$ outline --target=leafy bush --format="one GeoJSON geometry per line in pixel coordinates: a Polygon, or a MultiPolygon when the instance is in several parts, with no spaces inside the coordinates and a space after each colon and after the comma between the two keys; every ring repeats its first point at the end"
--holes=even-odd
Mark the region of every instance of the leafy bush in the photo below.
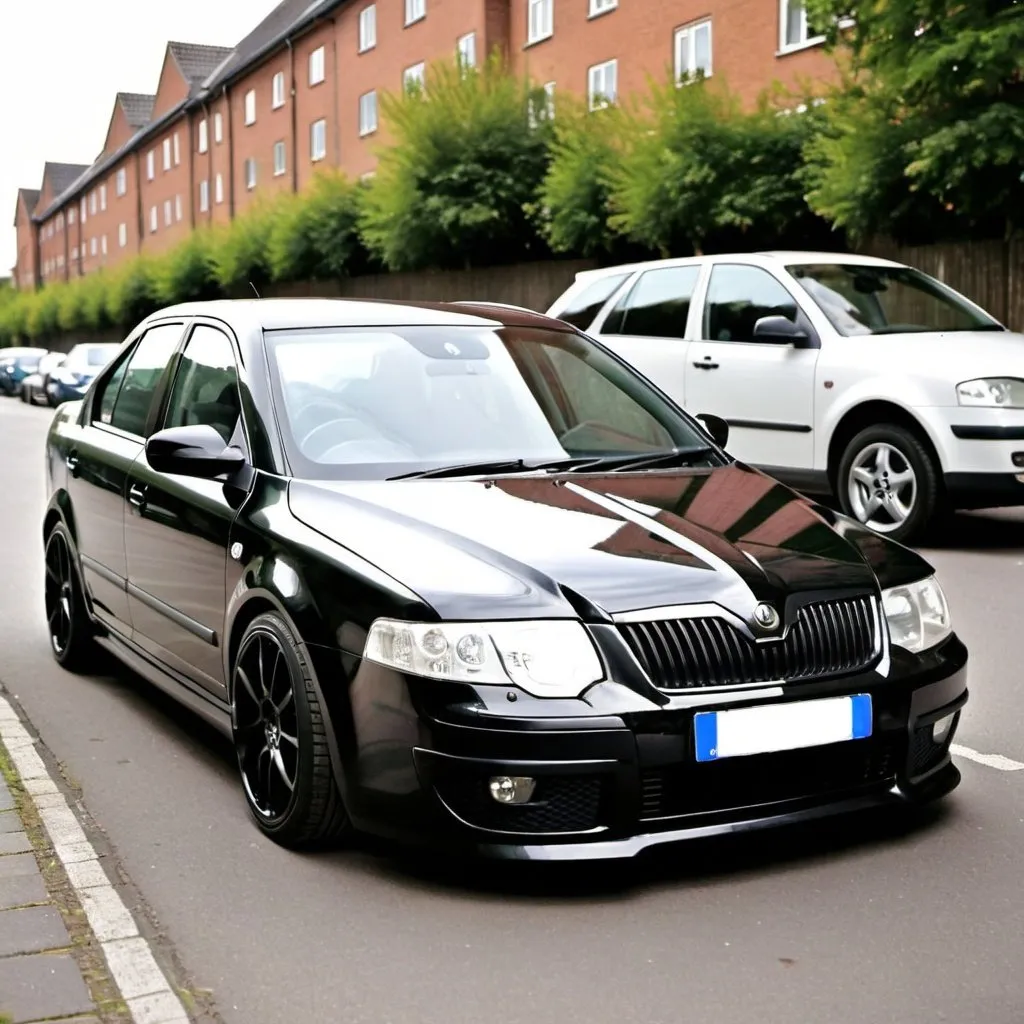
{"type": "Polygon", "coordinates": [[[215,229],[211,234],[206,254],[211,264],[215,280],[222,292],[228,294],[241,288],[250,293],[250,284],[259,288],[271,279],[268,246],[277,213],[283,204],[283,199],[260,201],[224,229],[215,229]]]}
{"type": "Polygon", "coordinates": [[[58,321],[60,300],[60,289],[56,286],[49,286],[27,296],[27,309],[25,323],[25,329],[29,338],[36,342],[42,341],[58,333],[59,329],[58,321]]]}
{"type": "Polygon", "coordinates": [[[530,117],[534,95],[527,82],[507,74],[497,54],[479,68],[466,68],[444,61],[429,68],[425,90],[414,89],[401,96],[385,95],[381,108],[395,144],[383,152],[362,206],[361,233],[368,250],[391,270],[475,266],[511,262],[540,255],[546,248],[536,232],[530,210],[547,169],[550,132],[547,121],[530,117]]]}
{"type": "Polygon", "coordinates": [[[200,229],[193,232],[185,242],[152,263],[152,294],[160,305],[169,305],[186,301],[203,301],[222,297],[222,290],[217,275],[215,263],[215,233],[209,230],[200,229]]]}
{"type": "Polygon", "coordinates": [[[109,277],[105,291],[105,311],[110,323],[125,330],[129,330],[160,306],[156,291],[153,262],[146,258],[136,258],[115,271],[109,277]]]}
{"type": "Polygon", "coordinates": [[[83,321],[85,294],[85,283],[87,279],[82,278],[57,287],[58,294],[57,301],[58,306],[57,315],[58,328],[62,331],[68,333],[78,330],[83,321]]]}

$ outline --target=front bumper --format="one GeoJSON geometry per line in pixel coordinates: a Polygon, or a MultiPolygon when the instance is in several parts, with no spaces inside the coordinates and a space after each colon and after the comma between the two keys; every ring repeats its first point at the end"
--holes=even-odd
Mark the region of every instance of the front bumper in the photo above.
{"type": "Polygon", "coordinates": [[[966,650],[956,637],[921,657],[894,650],[884,677],[875,671],[841,679],[727,692],[691,691],[656,708],[625,687],[606,682],[588,694],[588,702],[509,701],[503,691],[488,699],[453,702],[459,687],[439,696],[437,683],[395,676],[396,692],[406,690],[405,708],[376,706],[382,730],[403,719],[407,745],[360,720],[358,703],[354,706],[357,734],[363,734],[347,800],[355,825],[373,833],[501,858],[550,860],[630,857],[655,844],[774,826],[872,807],[933,800],[953,790],[961,778],[948,753],[966,697],[966,650]],[[873,730],[871,737],[823,747],[697,763],[692,743],[694,714],[699,711],[855,694],[872,694],[873,730]],[[538,780],[534,797],[527,805],[502,805],[490,798],[487,782],[495,775],[529,776],[538,780]],[[938,745],[932,741],[932,723],[955,714],[953,726],[938,745]],[[572,705],[588,707],[589,714],[570,717],[563,713],[572,705]]]}

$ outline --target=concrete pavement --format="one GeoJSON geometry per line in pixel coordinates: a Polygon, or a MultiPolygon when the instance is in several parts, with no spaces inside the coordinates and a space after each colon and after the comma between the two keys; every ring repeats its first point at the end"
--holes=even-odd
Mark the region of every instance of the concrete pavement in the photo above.
{"type": "MultiPolygon", "coordinates": [[[[5,570],[0,576],[0,677],[77,786],[101,833],[111,873],[137,894],[132,909],[176,985],[199,995],[211,991],[210,1018],[233,1024],[512,1024],[673,1024],[693,1020],[740,1024],[933,1024],[1020,1024],[1024,1019],[1024,885],[1024,773],[960,757],[964,784],[941,810],[903,819],[865,817],[809,828],[678,847],[630,864],[606,866],[452,865],[368,847],[311,856],[291,854],[262,839],[248,821],[231,752],[222,740],[128,671],[82,679],[64,674],[50,660],[43,622],[40,521],[43,504],[42,447],[49,412],[0,400],[0,446],[6,483],[0,507],[0,534],[5,570]]],[[[1024,518],[1018,513],[961,517],[948,545],[930,553],[949,595],[957,628],[972,649],[971,700],[957,741],[967,750],[1024,764],[1024,703],[1016,662],[1024,594],[1024,518]]]]}

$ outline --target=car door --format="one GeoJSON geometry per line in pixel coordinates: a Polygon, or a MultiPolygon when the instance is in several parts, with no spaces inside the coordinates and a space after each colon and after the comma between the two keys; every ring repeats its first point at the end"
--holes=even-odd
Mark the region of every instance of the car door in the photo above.
{"type": "MultiPolygon", "coordinates": [[[[136,643],[164,664],[222,698],[227,693],[222,662],[223,628],[226,600],[226,563],[230,529],[243,495],[224,482],[161,473],[151,468],[143,450],[132,464],[127,480],[128,512],[124,528],[129,600],[136,643]]],[[[162,422],[164,428],[201,424],[217,428],[225,442],[247,450],[240,410],[236,351],[226,331],[201,321],[193,326],[177,366],[162,422]]]]}
{"type": "Polygon", "coordinates": [[[730,424],[729,452],[739,460],[758,466],[811,469],[813,465],[814,381],[819,350],[815,332],[795,297],[779,278],[761,266],[723,262],[711,266],[700,321],[700,339],[691,343],[686,370],[686,405],[692,415],[713,414],[723,418],[730,424]],[[754,339],[754,325],[766,316],[782,316],[799,325],[814,339],[812,347],[797,347],[792,343],[754,339]]]}
{"type": "Polygon", "coordinates": [[[162,377],[183,333],[184,321],[151,327],[126,351],[103,378],[83,412],[81,421],[69,432],[66,453],[66,485],[84,585],[97,618],[122,635],[130,636],[132,627],[126,591],[126,564],[124,542],[124,516],[126,481],[129,469],[141,451],[151,407],[158,395],[162,377]]]}
{"type": "Polygon", "coordinates": [[[600,340],[652,381],[678,403],[686,407],[686,369],[691,323],[692,301],[701,277],[702,266],[699,262],[644,270],[613,306],[595,333],[600,340]]]}

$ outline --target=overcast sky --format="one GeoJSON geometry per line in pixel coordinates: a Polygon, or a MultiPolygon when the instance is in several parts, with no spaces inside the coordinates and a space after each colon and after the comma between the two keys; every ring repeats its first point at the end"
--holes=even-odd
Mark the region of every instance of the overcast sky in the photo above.
{"type": "Polygon", "coordinates": [[[0,277],[7,276],[17,256],[13,221],[18,187],[39,188],[45,161],[90,164],[101,151],[117,91],[155,93],[166,44],[169,40],[227,46],[233,46],[276,6],[276,0],[51,0],[45,4],[0,0],[0,145],[0,277]]]}

